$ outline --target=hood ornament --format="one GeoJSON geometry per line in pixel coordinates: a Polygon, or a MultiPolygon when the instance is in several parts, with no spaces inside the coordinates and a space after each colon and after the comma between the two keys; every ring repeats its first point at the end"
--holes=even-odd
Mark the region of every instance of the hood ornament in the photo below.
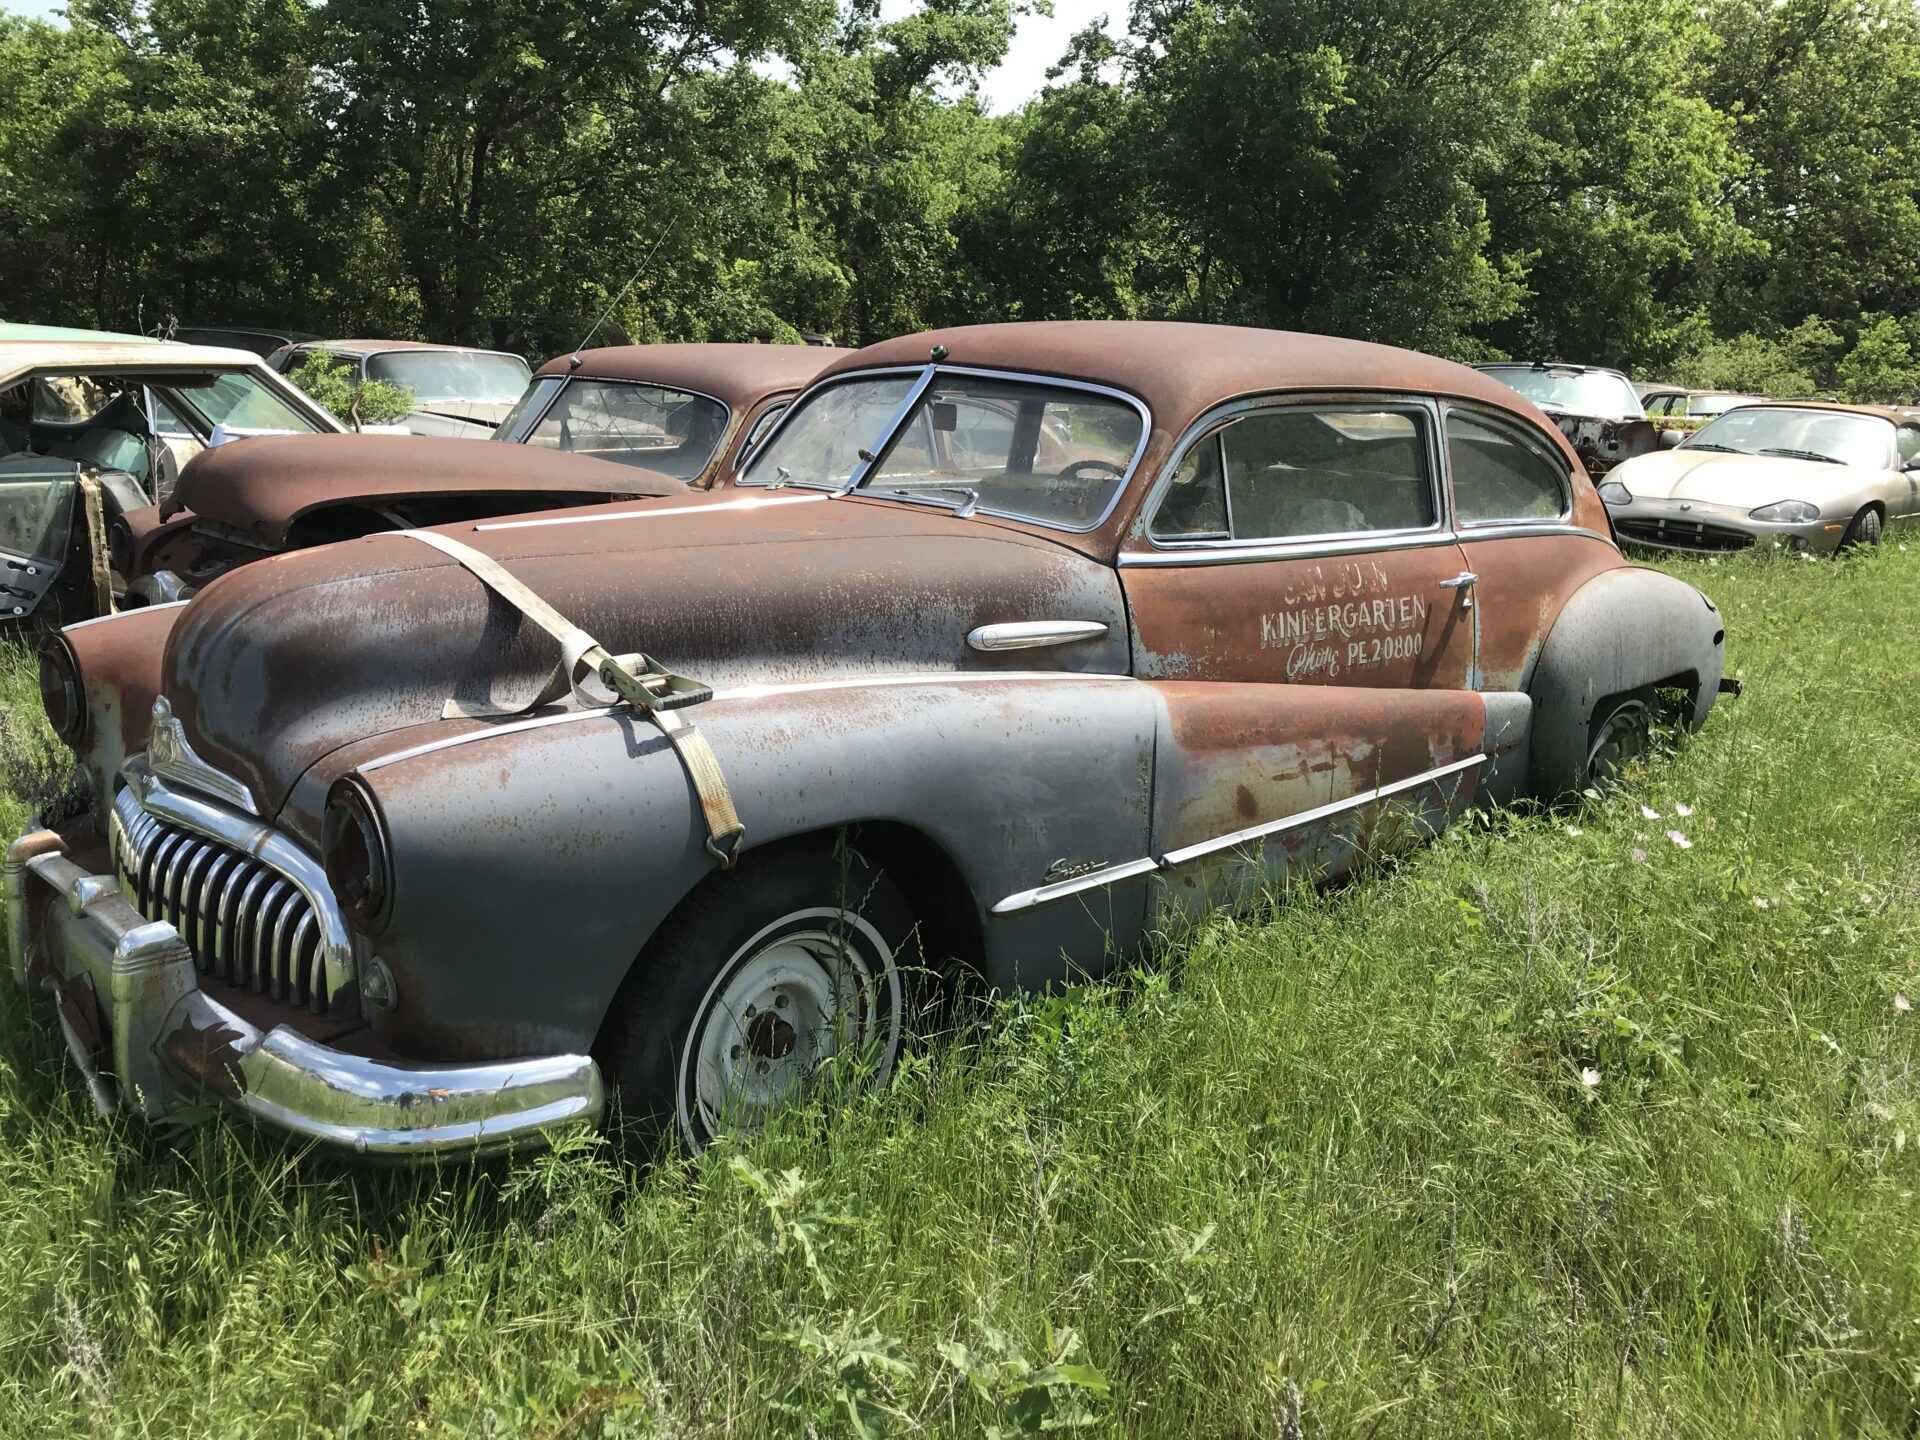
{"type": "Polygon", "coordinates": [[[217,769],[197,755],[186,738],[184,729],[164,696],[155,699],[152,709],[152,725],[146,754],[147,764],[154,774],[202,794],[216,798],[249,815],[259,817],[259,812],[246,785],[235,777],[217,769]]]}

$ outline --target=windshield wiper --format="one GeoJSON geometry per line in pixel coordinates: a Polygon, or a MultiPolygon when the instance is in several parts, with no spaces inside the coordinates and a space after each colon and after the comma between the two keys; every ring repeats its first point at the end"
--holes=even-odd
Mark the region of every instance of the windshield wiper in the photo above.
{"type": "Polygon", "coordinates": [[[870,486],[862,486],[863,493],[882,494],[909,501],[948,506],[949,502],[939,498],[935,492],[948,492],[962,497],[950,506],[958,517],[970,517],[977,509],[979,501],[978,491],[970,487],[958,485],[916,487],[909,489],[901,487],[888,487],[881,489],[870,486]]]}
{"type": "Polygon", "coordinates": [[[1725,453],[1745,453],[1735,447],[1709,442],[1701,443],[1697,442],[1689,444],[1684,448],[1725,453]]]}
{"type": "Polygon", "coordinates": [[[1766,447],[1757,452],[1766,455],[1771,455],[1837,464],[1846,463],[1834,457],[1810,450],[1781,447],[1766,447]]]}

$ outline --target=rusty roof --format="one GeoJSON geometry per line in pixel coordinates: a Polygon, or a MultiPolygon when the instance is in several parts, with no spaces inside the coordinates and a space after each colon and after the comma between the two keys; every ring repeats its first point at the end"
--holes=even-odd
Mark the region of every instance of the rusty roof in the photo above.
{"type": "Polygon", "coordinates": [[[925,365],[934,346],[945,346],[948,364],[1042,373],[1101,384],[1129,392],[1147,403],[1157,427],[1182,427],[1200,412],[1232,396],[1291,390],[1411,391],[1468,398],[1511,411],[1552,428],[1539,411],[1512,389],[1469,367],[1406,349],[1322,335],[1232,326],[1156,321],[1051,321],[1002,323],[949,328],[896,338],[840,355],[822,376],[882,365],[925,365]]]}
{"type": "Polygon", "coordinates": [[[804,345],[729,343],[684,343],[607,347],[580,352],[580,365],[572,366],[572,353],[556,356],[538,369],[537,376],[578,376],[681,388],[712,396],[733,409],[749,407],[768,395],[797,390],[809,383],[840,352],[804,345]]]}
{"type": "Polygon", "coordinates": [[[277,546],[285,543],[288,526],[303,513],[321,506],[438,495],[528,496],[527,509],[541,508],[547,497],[667,496],[687,493],[682,482],[651,470],[543,448],[470,439],[376,434],[248,437],[205,451],[184,466],[171,504],[248,531],[277,546]]]}

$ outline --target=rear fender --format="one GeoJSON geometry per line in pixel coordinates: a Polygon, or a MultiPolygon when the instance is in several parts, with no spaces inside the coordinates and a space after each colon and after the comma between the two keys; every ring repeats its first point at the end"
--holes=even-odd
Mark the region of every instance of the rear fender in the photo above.
{"type": "Polygon", "coordinates": [[[1635,566],[1607,570],[1582,583],[1562,609],[1547,637],[1529,687],[1534,704],[1530,785],[1538,798],[1553,799],[1577,789],[1583,783],[1590,725],[1597,707],[1609,698],[1660,685],[1684,686],[1692,696],[1685,722],[1692,728],[1703,722],[1716,697],[1724,663],[1724,623],[1716,607],[1701,591],[1660,571],[1635,566]]]}
{"type": "MultiPolygon", "coordinates": [[[[372,946],[395,974],[398,1006],[373,1018],[384,1037],[403,1053],[480,1058],[578,1049],[591,1043],[616,987],[657,928],[695,885],[714,872],[701,813],[679,759],[649,722],[621,711],[493,728],[482,738],[368,758],[359,746],[355,772],[375,799],[390,842],[394,880],[390,922],[372,946]]],[[[1057,863],[1146,853],[1157,708],[1145,686],[1125,677],[997,675],[767,687],[730,692],[685,713],[712,743],[747,831],[738,874],[751,878],[757,849],[803,834],[829,839],[840,827],[878,820],[916,830],[948,858],[973,898],[988,983],[1034,985],[1111,962],[1139,945],[1145,916],[1145,882],[1113,886],[1076,903],[993,916],[994,900],[1039,883],[1057,863]]],[[[326,777],[304,779],[291,807],[313,814],[326,777]]]]}

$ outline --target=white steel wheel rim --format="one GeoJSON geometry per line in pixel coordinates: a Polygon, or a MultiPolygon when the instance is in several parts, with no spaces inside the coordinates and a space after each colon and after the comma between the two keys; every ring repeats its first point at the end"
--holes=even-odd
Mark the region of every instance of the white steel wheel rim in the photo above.
{"type": "Polygon", "coordinates": [[[679,1065],[678,1120],[684,1138],[697,1149],[725,1129],[757,1130],[778,1110],[798,1099],[821,1067],[839,1055],[873,1049],[876,1084],[886,1081],[898,1052],[901,1030],[900,977],[890,946],[870,922],[835,906],[795,911],[765,926],[737,949],[718,972],[696,1009],[679,1065]]]}

